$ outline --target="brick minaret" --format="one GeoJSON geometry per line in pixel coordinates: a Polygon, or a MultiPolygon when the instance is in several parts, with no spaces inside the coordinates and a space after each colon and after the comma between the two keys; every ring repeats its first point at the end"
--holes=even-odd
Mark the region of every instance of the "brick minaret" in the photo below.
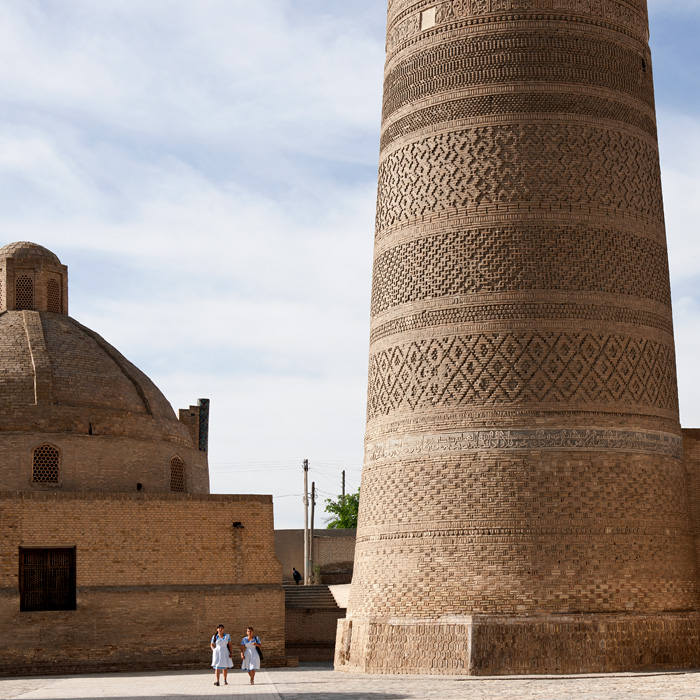
{"type": "Polygon", "coordinates": [[[606,671],[694,666],[700,657],[699,590],[682,459],[668,269],[645,0],[390,0],[375,245],[366,449],[354,576],[347,619],[340,622],[335,667],[350,671],[494,674],[606,671]]]}

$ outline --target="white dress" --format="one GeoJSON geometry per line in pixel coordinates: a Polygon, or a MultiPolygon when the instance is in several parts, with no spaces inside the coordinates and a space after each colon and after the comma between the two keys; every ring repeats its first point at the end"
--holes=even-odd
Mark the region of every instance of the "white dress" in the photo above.
{"type": "Polygon", "coordinates": [[[216,645],[212,652],[212,667],[215,669],[227,669],[233,667],[233,662],[229,654],[228,643],[230,640],[230,635],[226,634],[222,637],[219,637],[218,632],[212,639],[212,643],[216,645]]]}
{"type": "Polygon", "coordinates": [[[260,669],[260,660],[255,643],[261,643],[258,637],[256,637],[251,641],[245,636],[240,643],[245,646],[245,653],[241,668],[248,671],[260,669]]]}

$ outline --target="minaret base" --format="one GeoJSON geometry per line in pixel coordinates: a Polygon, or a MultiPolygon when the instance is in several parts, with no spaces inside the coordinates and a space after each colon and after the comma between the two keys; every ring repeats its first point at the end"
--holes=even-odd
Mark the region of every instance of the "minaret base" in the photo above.
{"type": "Polygon", "coordinates": [[[664,614],[594,614],[531,616],[506,616],[488,615],[452,616],[439,619],[342,619],[338,621],[335,658],[336,671],[384,674],[414,674],[490,676],[511,675],[603,673],[700,668],[700,613],[669,613],[664,614]]]}

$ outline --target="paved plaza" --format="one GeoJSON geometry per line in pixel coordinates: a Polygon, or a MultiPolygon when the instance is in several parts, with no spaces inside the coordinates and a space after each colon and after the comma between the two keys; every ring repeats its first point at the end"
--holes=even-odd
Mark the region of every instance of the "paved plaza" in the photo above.
{"type": "Polygon", "coordinates": [[[330,664],[302,665],[296,669],[274,669],[258,673],[255,686],[249,686],[247,674],[238,670],[229,676],[229,686],[213,686],[213,673],[202,671],[131,673],[0,680],[0,700],[94,700],[108,698],[112,700],[197,700],[217,697],[250,700],[550,700],[665,700],[700,699],[700,672],[597,675],[558,677],[454,678],[419,676],[369,676],[335,673],[330,664]]]}

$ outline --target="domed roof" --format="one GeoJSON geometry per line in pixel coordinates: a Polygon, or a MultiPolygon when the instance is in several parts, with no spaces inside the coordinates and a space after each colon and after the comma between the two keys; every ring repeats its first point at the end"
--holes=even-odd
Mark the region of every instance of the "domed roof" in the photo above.
{"type": "Polygon", "coordinates": [[[0,248],[0,261],[9,258],[15,259],[42,260],[57,265],[61,265],[59,258],[47,248],[32,242],[21,241],[8,244],[0,248]]]}
{"type": "Polygon", "coordinates": [[[85,433],[88,424],[102,434],[192,442],[187,429],[177,418],[170,404],[151,380],[100,336],[68,316],[36,311],[6,311],[0,315],[0,430],[26,432],[36,431],[85,433]]]}

